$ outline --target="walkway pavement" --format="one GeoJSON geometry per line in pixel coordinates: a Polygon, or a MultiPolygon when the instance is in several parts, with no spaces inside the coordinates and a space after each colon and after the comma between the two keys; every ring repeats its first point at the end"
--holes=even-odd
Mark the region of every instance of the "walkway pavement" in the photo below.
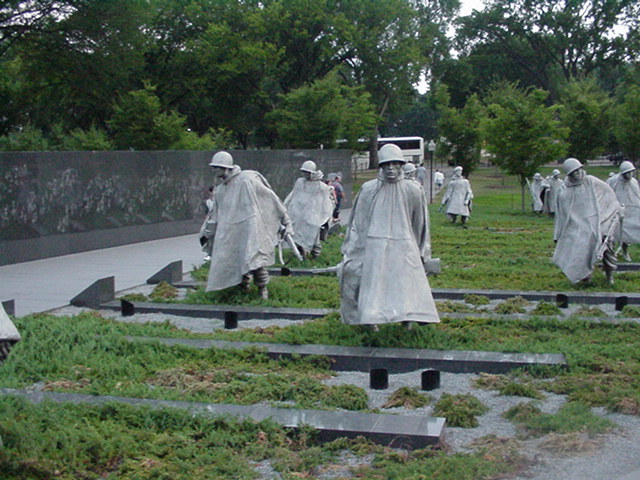
{"type": "Polygon", "coordinates": [[[68,305],[70,300],[98,279],[114,276],[116,292],[144,284],[148,278],[170,263],[181,260],[185,271],[190,271],[194,265],[201,265],[203,257],[196,234],[187,235],[103,249],[9,265],[0,266],[0,301],[15,300],[15,316],[22,316],[33,313],[42,312],[68,305]]]}
{"type": "MultiPolygon", "coordinates": [[[[15,315],[20,316],[47,311],[69,305],[70,300],[97,280],[107,277],[115,277],[115,292],[129,289],[146,283],[147,279],[172,262],[181,261],[185,273],[202,264],[203,256],[196,233],[187,235],[96,250],[3,266],[0,266],[0,302],[15,300],[15,315]]],[[[344,224],[349,219],[350,209],[344,209],[341,213],[341,220],[344,224]]]]}

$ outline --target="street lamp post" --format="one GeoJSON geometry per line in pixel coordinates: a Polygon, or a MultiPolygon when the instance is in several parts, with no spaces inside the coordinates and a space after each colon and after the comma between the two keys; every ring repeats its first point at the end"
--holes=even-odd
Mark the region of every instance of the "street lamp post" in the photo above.
{"type": "Polygon", "coordinates": [[[427,146],[427,148],[430,154],[430,201],[429,203],[431,204],[433,200],[433,181],[434,183],[433,174],[433,164],[434,152],[436,148],[436,143],[432,140],[430,140],[427,146]]]}

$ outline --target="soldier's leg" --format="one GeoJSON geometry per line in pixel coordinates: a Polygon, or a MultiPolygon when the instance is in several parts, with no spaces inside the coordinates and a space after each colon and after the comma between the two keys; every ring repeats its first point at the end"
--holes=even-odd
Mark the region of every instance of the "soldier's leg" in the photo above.
{"type": "Polygon", "coordinates": [[[622,247],[622,251],[623,257],[625,261],[632,261],[632,259],[628,251],[629,244],[623,242],[621,246],[622,247]]]}
{"type": "Polygon", "coordinates": [[[249,290],[252,275],[249,273],[245,273],[247,274],[243,274],[242,279],[240,284],[240,288],[242,292],[248,292],[249,290]]]}
{"type": "Polygon", "coordinates": [[[311,258],[317,258],[320,254],[322,250],[322,245],[319,243],[318,243],[314,245],[311,250],[310,255],[311,258]]]}
{"type": "Polygon", "coordinates": [[[451,223],[455,223],[456,221],[457,215],[453,214],[447,214],[447,215],[451,221],[451,223]]]}
{"type": "Polygon", "coordinates": [[[268,298],[268,292],[267,285],[269,281],[269,274],[267,268],[261,267],[252,271],[254,279],[254,284],[258,287],[258,291],[261,298],[266,299],[268,298]]]}
{"type": "Polygon", "coordinates": [[[606,275],[607,280],[609,284],[613,284],[614,280],[613,276],[615,271],[617,270],[617,257],[611,243],[608,243],[603,256],[603,269],[606,275]]]}

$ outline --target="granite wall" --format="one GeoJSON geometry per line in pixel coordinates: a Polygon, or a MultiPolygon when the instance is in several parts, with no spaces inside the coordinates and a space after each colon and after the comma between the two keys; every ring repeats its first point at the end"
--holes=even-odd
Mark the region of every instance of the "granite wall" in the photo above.
{"type": "MultiPolygon", "coordinates": [[[[213,178],[208,163],[214,151],[152,151],[130,152],[0,152],[0,265],[8,264],[197,232],[205,213],[203,203],[213,178]]],[[[254,151],[232,150],[235,162],[244,169],[259,170],[283,200],[300,174],[299,167],[304,160],[313,160],[324,173],[341,172],[347,196],[346,206],[350,205],[351,191],[350,152],[343,150],[304,150],[254,151]]]]}

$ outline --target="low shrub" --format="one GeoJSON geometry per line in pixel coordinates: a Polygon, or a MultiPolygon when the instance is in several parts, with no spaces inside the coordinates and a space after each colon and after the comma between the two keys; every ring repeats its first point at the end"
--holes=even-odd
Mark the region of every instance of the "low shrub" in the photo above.
{"type": "Polygon", "coordinates": [[[481,415],[488,410],[476,397],[470,394],[452,394],[444,393],[434,407],[434,416],[439,416],[446,417],[448,425],[453,427],[472,428],[477,427],[479,423],[476,416],[481,415]]]}

